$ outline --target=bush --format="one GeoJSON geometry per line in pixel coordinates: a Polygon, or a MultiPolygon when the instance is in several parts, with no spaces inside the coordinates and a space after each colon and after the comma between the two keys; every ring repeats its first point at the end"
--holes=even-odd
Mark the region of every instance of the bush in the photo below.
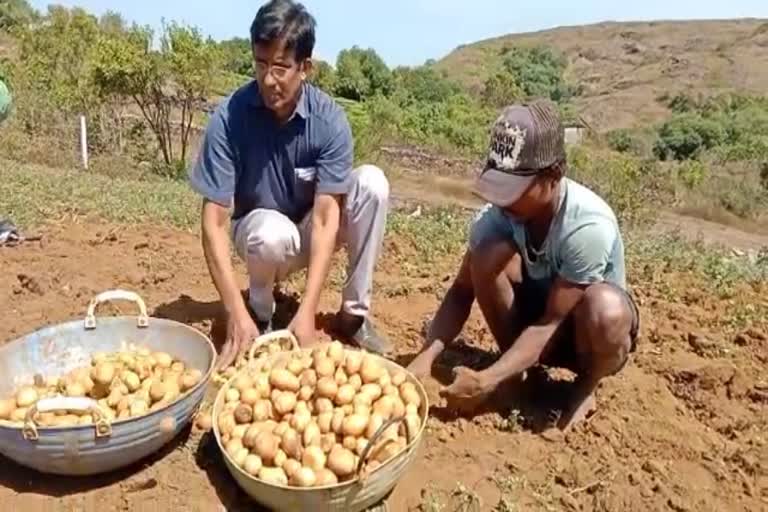
{"type": "Polygon", "coordinates": [[[724,143],[727,139],[728,134],[725,127],[716,120],[704,118],[696,114],[680,114],[663,124],[659,131],[657,141],[654,147],[654,152],[659,159],[664,160],[672,159],[681,160],[696,158],[704,149],[709,149],[724,143]]]}
{"type": "Polygon", "coordinates": [[[635,140],[630,130],[626,129],[618,129],[612,131],[607,134],[607,142],[610,148],[616,151],[623,153],[632,151],[636,147],[635,140]]]}

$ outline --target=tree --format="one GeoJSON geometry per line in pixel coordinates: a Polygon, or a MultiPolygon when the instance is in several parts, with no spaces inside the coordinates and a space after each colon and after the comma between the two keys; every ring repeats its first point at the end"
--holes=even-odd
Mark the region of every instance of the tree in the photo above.
{"type": "Polygon", "coordinates": [[[557,102],[567,101],[572,96],[576,94],[577,90],[566,83],[564,79],[564,73],[567,66],[567,60],[548,46],[534,46],[532,47],[514,47],[509,49],[504,60],[504,68],[514,79],[517,84],[528,97],[545,97],[557,102]]]}
{"type": "Polygon", "coordinates": [[[500,72],[492,76],[486,80],[482,95],[482,101],[485,106],[497,109],[516,102],[525,97],[525,92],[518,84],[514,76],[507,72],[500,72]]]}
{"type": "Polygon", "coordinates": [[[222,54],[225,69],[238,75],[251,77],[253,74],[253,57],[250,39],[236,37],[231,39],[219,42],[219,47],[222,54]]]}
{"type": "Polygon", "coordinates": [[[313,72],[309,79],[315,85],[329,94],[333,94],[337,84],[337,79],[336,72],[330,64],[321,60],[316,60],[313,64],[313,72]]]}
{"type": "Polygon", "coordinates": [[[94,79],[102,94],[130,98],[137,104],[155,136],[164,161],[176,173],[183,167],[187,154],[194,115],[216,86],[215,78],[220,60],[220,54],[214,42],[204,39],[198,30],[173,23],[163,29],[160,50],[152,50],[152,31],[148,28],[134,27],[123,35],[106,35],[99,41],[94,66],[94,79]],[[174,143],[175,126],[177,122],[180,133],[178,152],[174,143]]]}
{"type": "Polygon", "coordinates": [[[6,31],[25,26],[38,19],[39,15],[35,9],[31,6],[27,0],[3,0],[0,4],[0,31],[6,31]]]}
{"type": "Polygon", "coordinates": [[[393,72],[394,89],[404,90],[412,100],[420,102],[439,102],[448,100],[450,97],[461,92],[460,86],[446,78],[433,67],[425,65],[416,67],[398,67],[393,72]]]}
{"type": "Polygon", "coordinates": [[[337,95],[349,99],[359,101],[379,94],[388,95],[392,88],[392,73],[378,54],[371,48],[364,50],[355,46],[350,49],[342,50],[338,56],[336,69],[337,79],[335,91],[337,95]]]}

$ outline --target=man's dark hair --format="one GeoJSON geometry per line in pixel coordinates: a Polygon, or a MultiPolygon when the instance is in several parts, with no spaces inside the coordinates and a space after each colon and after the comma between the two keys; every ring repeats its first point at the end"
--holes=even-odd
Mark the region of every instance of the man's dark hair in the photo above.
{"type": "Polygon", "coordinates": [[[278,40],[285,40],[287,50],[293,50],[296,61],[302,61],[312,56],[315,43],[315,31],[316,21],[301,3],[290,0],[271,0],[260,8],[251,26],[250,32],[252,45],[263,44],[269,44],[278,40]]]}

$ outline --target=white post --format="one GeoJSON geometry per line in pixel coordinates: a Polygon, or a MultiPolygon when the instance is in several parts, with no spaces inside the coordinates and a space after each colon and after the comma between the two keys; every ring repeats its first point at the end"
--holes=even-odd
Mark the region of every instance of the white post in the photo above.
{"type": "Polygon", "coordinates": [[[84,115],[80,115],[80,140],[82,159],[83,166],[87,171],[88,167],[88,155],[87,138],[87,134],[86,119],[84,115]]]}

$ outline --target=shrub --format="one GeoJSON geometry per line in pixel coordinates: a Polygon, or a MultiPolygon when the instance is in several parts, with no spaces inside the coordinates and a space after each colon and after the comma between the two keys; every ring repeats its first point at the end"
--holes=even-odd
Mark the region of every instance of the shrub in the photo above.
{"type": "Polygon", "coordinates": [[[713,119],[707,119],[695,114],[678,114],[662,125],[659,131],[657,141],[654,147],[654,152],[658,158],[665,160],[669,159],[684,160],[697,157],[701,151],[717,146],[725,142],[728,134],[724,126],[713,119]]]}
{"type": "Polygon", "coordinates": [[[607,134],[607,141],[610,148],[616,151],[623,153],[632,151],[635,147],[635,140],[630,130],[626,129],[618,129],[612,131],[607,134]]]}

